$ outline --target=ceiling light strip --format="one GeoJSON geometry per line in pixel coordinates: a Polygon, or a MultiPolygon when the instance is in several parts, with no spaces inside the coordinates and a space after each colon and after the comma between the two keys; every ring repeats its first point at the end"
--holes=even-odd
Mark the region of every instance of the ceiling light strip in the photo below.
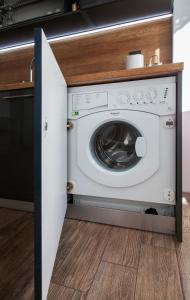
{"type": "MultiPolygon", "coordinates": [[[[57,41],[70,39],[93,34],[103,32],[109,31],[114,29],[125,28],[123,27],[128,27],[139,24],[150,22],[157,20],[159,20],[169,18],[173,15],[171,14],[167,14],[165,15],[159,16],[145,19],[131,22],[114,25],[97,29],[69,35],[61,36],[53,38],[49,38],[48,40],[49,42],[53,42],[57,41]]],[[[2,48],[0,49],[0,53],[3,53],[12,51],[16,50],[30,47],[34,46],[34,42],[30,42],[25,44],[17,45],[9,47],[2,48]]]]}

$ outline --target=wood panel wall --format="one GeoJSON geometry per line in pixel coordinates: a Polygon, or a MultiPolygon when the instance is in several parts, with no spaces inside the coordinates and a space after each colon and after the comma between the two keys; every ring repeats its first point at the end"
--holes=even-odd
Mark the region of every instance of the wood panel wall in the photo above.
{"type": "MultiPolygon", "coordinates": [[[[93,34],[87,36],[83,36],[52,43],[53,50],[61,68],[66,78],[73,75],[93,73],[96,72],[116,70],[120,70],[125,68],[124,61],[129,51],[136,50],[142,50],[145,56],[145,63],[148,63],[151,56],[154,55],[156,49],[160,48],[160,58],[161,62],[166,63],[172,62],[172,18],[130,26],[110,31],[93,34]]],[[[29,68],[30,62],[33,56],[33,48],[24,48],[26,49],[11,51],[13,52],[0,53],[0,83],[25,81],[29,81],[29,68]]]]}

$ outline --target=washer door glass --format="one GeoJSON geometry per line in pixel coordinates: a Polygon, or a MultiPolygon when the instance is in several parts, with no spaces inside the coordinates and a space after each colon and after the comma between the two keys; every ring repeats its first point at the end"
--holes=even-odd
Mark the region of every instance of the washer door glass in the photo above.
{"type": "Polygon", "coordinates": [[[133,126],[125,122],[121,121],[113,121],[106,123],[101,126],[97,129],[92,137],[91,142],[91,150],[95,156],[96,160],[98,160],[100,164],[107,168],[117,171],[124,171],[135,166],[139,161],[142,157],[138,157],[135,150],[135,146],[137,138],[141,136],[138,130],[133,126]]]}

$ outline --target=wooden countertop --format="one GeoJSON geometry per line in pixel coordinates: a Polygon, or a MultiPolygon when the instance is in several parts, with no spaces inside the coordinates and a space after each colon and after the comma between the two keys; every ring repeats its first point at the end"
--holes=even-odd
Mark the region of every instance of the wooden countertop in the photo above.
{"type": "Polygon", "coordinates": [[[23,89],[30,88],[34,87],[34,83],[28,82],[20,82],[18,83],[0,84],[0,91],[4,91],[23,89]]]}
{"type": "MultiPolygon", "coordinates": [[[[134,69],[127,70],[123,70],[104,72],[89,74],[78,75],[65,78],[69,87],[87,85],[105,83],[125,81],[142,79],[151,78],[170,75],[174,75],[183,70],[185,64],[181,63],[175,63],[173,64],[168,64],[151,67],[134,69]]],[[[31,88],[34,86],[34,83],[28,82],[19,82],[21,83],[0,84],[0,91],[11,90],[31,88]]]]}
{"type": "Polygon", "coordinates": [[[94,84],[105,83],[124,81],[133,80],[144,79],[149,78],[158,77],[166,75],[173,75],[183,70],[185,64],[181,63],[175,63],[173,64],[168,64],[151,67],[125,70],[121,70],[115,71],[105,72],[90,74],[79,75],[70,77],[67,78],[67,82],[68,86],[72,87],[73,86],[78,86],[94,84]]]}

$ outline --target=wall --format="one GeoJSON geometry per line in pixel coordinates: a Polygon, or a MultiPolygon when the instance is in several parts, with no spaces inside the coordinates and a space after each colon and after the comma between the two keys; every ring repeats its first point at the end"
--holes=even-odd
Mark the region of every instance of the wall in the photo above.
{"type": "Polygon", "coordinates": [[[183,191],[186,192],[190,192],[190,111],[185,111],[187,112],[183,112],[183,133],[182,137],[183,145],[183,149],[182,153],[183,157],[183,191]]]}
{"type": "Polygon", "coordinates": [[[190,136],[189,132],[190,124],[190,92],[189,87],[190,79],[189,81],[190,67],[190,45],[189,41],[190,33],[190,0],[175,0],[174,3],[173,29],[173,61],[175,62],[184,61],[183,84],[183,104],[182,108],[183,112],[183,192],[190,192],[190,136]]]}
{"type": "MultiPolygon", "coordinates": [[[[148,63],[150,58],[154,53],[156,49],[160,48],[160,58],[163,63],[170,63],[172,60],[172,22],[171,17],[167,19],[135,25],[110,31],[98,33],[78,38],[74,38],[61,41],[51,44],[59,64],[66,78],[73,75],[84,74],[105,71],[124,69],[124,60],[129,51],[141,49],[145,56],[145,63],[148,63]]],[[[27,48],[8,53],[0,54],[0,68],[1,74],[0,79],[0,83],[11,82],[28,81],[29,77],[29,68],[30,62],[33,56],[33,48],[27,48]]]]}

